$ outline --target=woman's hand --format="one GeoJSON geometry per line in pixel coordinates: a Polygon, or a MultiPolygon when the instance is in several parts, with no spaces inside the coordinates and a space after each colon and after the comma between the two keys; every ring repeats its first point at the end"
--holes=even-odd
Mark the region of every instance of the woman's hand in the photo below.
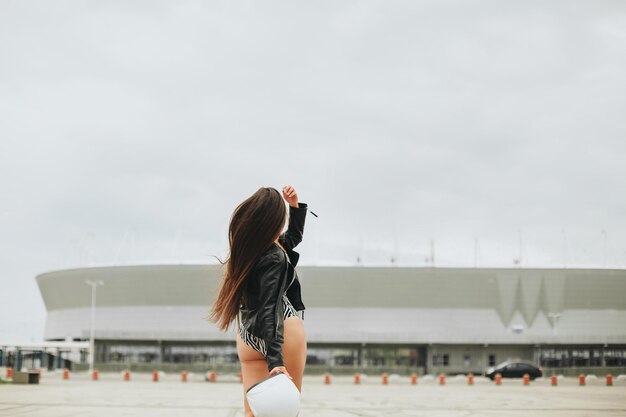
{"type": "Polygon", "coordinates": [[[282,190],[283,194],[283,198],[288,202],[290,206],[297,208],[298,208],[298,196],[296,191],[292,186],[288,185],[285,185],[282,190]]]}
{"type": "Polygon", "coordinates": [[[270,375],[272,375],[277,374],[281,372],[291,379],[293,379],[287,371],[285,367],[283,366],[277,366],[279,367],[275,367],[270,371],[270,375]]]}

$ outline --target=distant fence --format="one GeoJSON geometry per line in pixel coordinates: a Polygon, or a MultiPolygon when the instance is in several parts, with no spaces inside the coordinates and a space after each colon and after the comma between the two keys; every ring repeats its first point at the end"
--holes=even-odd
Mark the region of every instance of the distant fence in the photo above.
{"type": "MultiPolygon", "coordinates": [[[[179,372],[184,370],[190,372],[200,373],[210,371],[215,371],[219,373],[227,373],[238,374],[241,369],[240,363],[212,365],[202,362],[194,363],[133,363],[129,364],[117,363],[95,363],[94,368],[102,372],[121,372],[128,369],[134,372],[150,372],[157,370],[166,372],[179,372]]],[[[361,373],[375,375],[379,375],[384,372],[391,374],[410,375],[414,373],[418,375],[424,375],[424,367],[401,367],[371,366],[367,367],[345,366],[334,366],[311,364],[307,364],[305,370],[306,374],[313,375],[321,375],[327,372],[337,375],[353,375],[356,373],[361,373]]],[[[74,363],[72,371],[88,371],[88,363],[74,363]]]]}
{"type": "MultiPolygon", "coordinates": [[[[240,363],[212,365],[202,362],[194,363],[133,363],[128,365],[120,363],[96,363],[94,367],[102,372],[121,372],[128,369],[134,372],[151,372],[155,370],[167,372],[179,372],[185,370],[189,372],[203,373],[210,371],[215,371],[219,373],[234,374],[240,373],[240,363]]],[[[305,370],[307,375],[321,375],[327,372],[336,375],[353,375],[358,372],[368,375],[378,375],[382,373],[406,375],[416,374],[421,377],[425,372],[423,367],[400,367],[378,366],[359,367],[355,366],[334,366],[311,364],[307,364],[305,370]]],[[[552,368],[542,367],[543,376],[548,377],[552,375],[561,375],[573,377],[581,375],[594,375],[601,377],[611,374],[615,376],[626,373],[626,367],[588,367],[552,368]]],[[[72,363],[72,371],[88,371],[88,363],[72,363]]],[[[451,371],[441,371],[449,375],[462,374],[467,372],[451,371]]],[[[482,375],[482,372],[472,372],[476,375],[482,375]]]]}
{"type": "Polygon", "coordinates": [[[542,367],[543,376],[548,377],[552,375],[577,376],[582,375],[580,374],[587,375],[606,376],[608,373],[614,376],[622,374],[626,374],[626,367],[582,367],[552,368],[542,367]]]}

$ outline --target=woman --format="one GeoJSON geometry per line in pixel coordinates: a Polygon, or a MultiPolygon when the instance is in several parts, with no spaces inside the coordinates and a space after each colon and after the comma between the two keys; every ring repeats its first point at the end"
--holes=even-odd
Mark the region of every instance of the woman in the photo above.
{"type": "Polygon", "coordinates": [[[300,392],[306,359],[306,339],[302,320],[305,307],[301,298],[301,288],[295,269],[299,256],[293,249],[302,239],[307,208],[307,204],[299,202],[296,190],[289,185],[283,187],[282,194],[274,188],[262,187],[237,207],[232,215],[229,228],[230,255],[226,261],[226,272],[211,313],[211,321],[219,323],[220,330],[226,331],[234,319],[238,321],[237,348],[243,379],[245,416],[253,417],[245,393],[252,385],[274,374],[282,372],[292,379],[300,392]],[[286,233],[281,233],[285,225],[287,212],[283,198],[289,205],[289,224],[286,233]],[[302,319],[297,313],[302,311],[302,319]]]}

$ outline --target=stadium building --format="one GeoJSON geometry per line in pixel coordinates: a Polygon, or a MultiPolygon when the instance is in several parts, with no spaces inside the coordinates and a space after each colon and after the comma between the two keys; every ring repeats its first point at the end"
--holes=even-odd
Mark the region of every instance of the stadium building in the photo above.
{"type": "MultiPolygon", "coordinates": [[[[529,360],[545,368],[561,368],[560,372],[589,372],[591,368],[626,367],[626,270],[568,269],[298,266],[305,306],[304,322],[307,338],[307,370],[378,370],[426,373],[481,373],[488,367],[509,359],[529,360]]],[[[102,369],[126,366],[167,369],[209,369],[238,365],[234,324],[228,332],[221,332],[206,317],[217,290],[222,271],[219,265],[148,265],[80,268],[43,273],[36,278],[47,312],[44,339],[48,341],[86,341],[90,338],[92,289],[85,281],[102,281],[103,285],[97,287],[95,328],[96,366],[102,369]]]]}

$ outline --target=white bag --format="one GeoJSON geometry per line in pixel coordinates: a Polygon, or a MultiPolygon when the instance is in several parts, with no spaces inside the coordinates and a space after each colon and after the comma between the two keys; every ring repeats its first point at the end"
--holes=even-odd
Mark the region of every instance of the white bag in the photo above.
{"type": "Polygon", "coordinates": [[[281,372],[270,376],[260,381],[249,388],[246,393],[246,397],[251,410],[255,417],[297,417],[300,410],[300,392],[291,379],[281,372]]]}

